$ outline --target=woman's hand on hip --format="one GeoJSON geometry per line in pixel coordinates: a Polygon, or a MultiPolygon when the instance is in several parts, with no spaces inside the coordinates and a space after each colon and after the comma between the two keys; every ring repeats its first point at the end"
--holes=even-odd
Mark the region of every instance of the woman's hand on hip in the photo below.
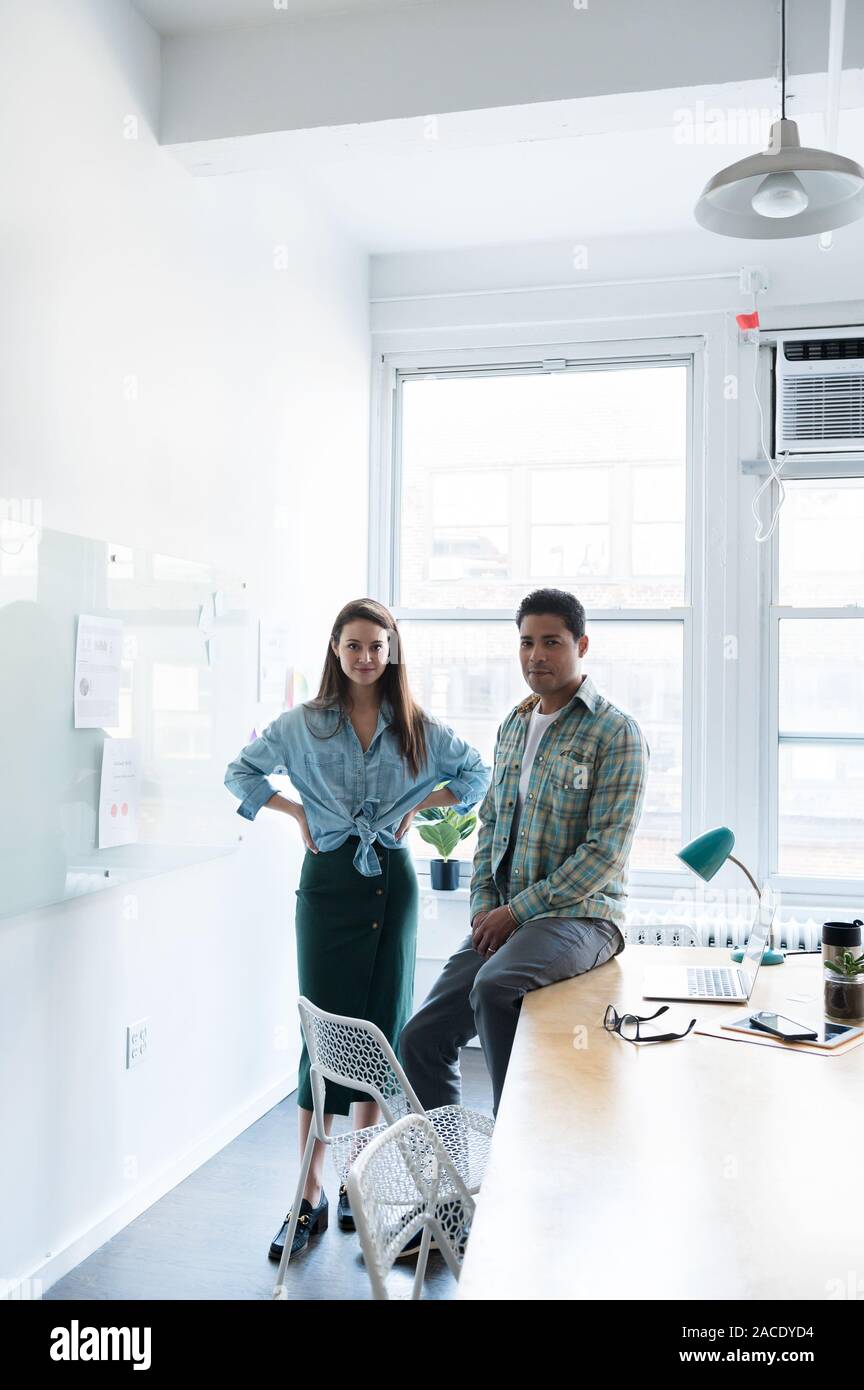
{"type": "Polygon", "coordinates": [[[415,814],[421,808],[418,806],[409,811],[403,817],[395,834],[396,840],[401,840],[407,833],[410,830],[415,814]]]}
{"type": "Polygon", "coordinates": [[[297,821],[303,842],[308,849],[317,854],[319,851],[310,833],[306,816],[305,810],[301,802],[289,802],[288,813],[297,821]]]}

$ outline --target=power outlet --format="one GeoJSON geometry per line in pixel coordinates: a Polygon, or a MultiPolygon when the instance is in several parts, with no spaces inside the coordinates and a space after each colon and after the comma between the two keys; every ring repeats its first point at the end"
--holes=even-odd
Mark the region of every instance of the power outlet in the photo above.
{"type": "Polygon", "coordinates": [[[146,1060],[149,1055],[149,1019],[145,1018],[131,1025],[127,1025],[126,1040],[126,1068],[128,1069],[146,1060]]]}
{"type": "Polygon", "coordinates": [[[739,289],[742,294],[749,295],[756,295],[766,292],[768,288],[767,274],[760,267],[748,266],[741,266],[739,270],[739,289]]]}

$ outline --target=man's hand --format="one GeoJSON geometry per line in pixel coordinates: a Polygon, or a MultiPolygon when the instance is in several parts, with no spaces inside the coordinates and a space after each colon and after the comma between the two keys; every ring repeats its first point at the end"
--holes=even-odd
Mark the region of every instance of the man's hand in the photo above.
{"type": "Polygon", "coordinates": [[[472,947],[481,955],[490,956],[502,945],[516,929],[518,925],[506,905],[487,912],[478,913],[472,924],[472,947]]]}

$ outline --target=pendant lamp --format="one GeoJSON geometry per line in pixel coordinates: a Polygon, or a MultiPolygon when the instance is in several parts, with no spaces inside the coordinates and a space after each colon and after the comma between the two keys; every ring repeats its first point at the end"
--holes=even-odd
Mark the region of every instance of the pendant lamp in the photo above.
{"type": "Polygon", "coordinates": [[[727,236],[756,239],[792,238],[824,232],[852,222],[864,215],[864,170],[856,161],[821,149],[801,147],[796,121],[786,118],[785,99],[786,56],[785,51],[785,0],[781,12],[781,119],[772,124],[769,148],[760,154],[749,156],[720,171],[708,182],[695,207],[695,218],[704,228],[727,236]]]}

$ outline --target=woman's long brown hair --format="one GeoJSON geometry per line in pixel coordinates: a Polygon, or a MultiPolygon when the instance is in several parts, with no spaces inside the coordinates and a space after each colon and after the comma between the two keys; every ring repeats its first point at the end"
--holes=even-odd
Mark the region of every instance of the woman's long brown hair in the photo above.
{"type": "MultiPolygon", "coordinates": [[[[401,635],[395,618],[383,605],[368,597],[348,602],[338,613],[331,631],[331,639],[338,646],[343,629],[347,623],[357,620],[369,621],[387,631],[390,651],[386,668],[376,683],[381,698],[388,697],[394,710],[393,726],[398,735],[401,754],[416,779],[427,759],[427,745],[424,725],[429,721],[423,710],[414,700],[409,687],[401,635]]],[[[339,658],[329,641],[318,694],[303,705],[306,710],[339,710],[339,722],[329,735],[321,735],[307,725],[315,737],[332,737],[342,728],[347,712],[351,682],[342,669],[339,658]]]]}

